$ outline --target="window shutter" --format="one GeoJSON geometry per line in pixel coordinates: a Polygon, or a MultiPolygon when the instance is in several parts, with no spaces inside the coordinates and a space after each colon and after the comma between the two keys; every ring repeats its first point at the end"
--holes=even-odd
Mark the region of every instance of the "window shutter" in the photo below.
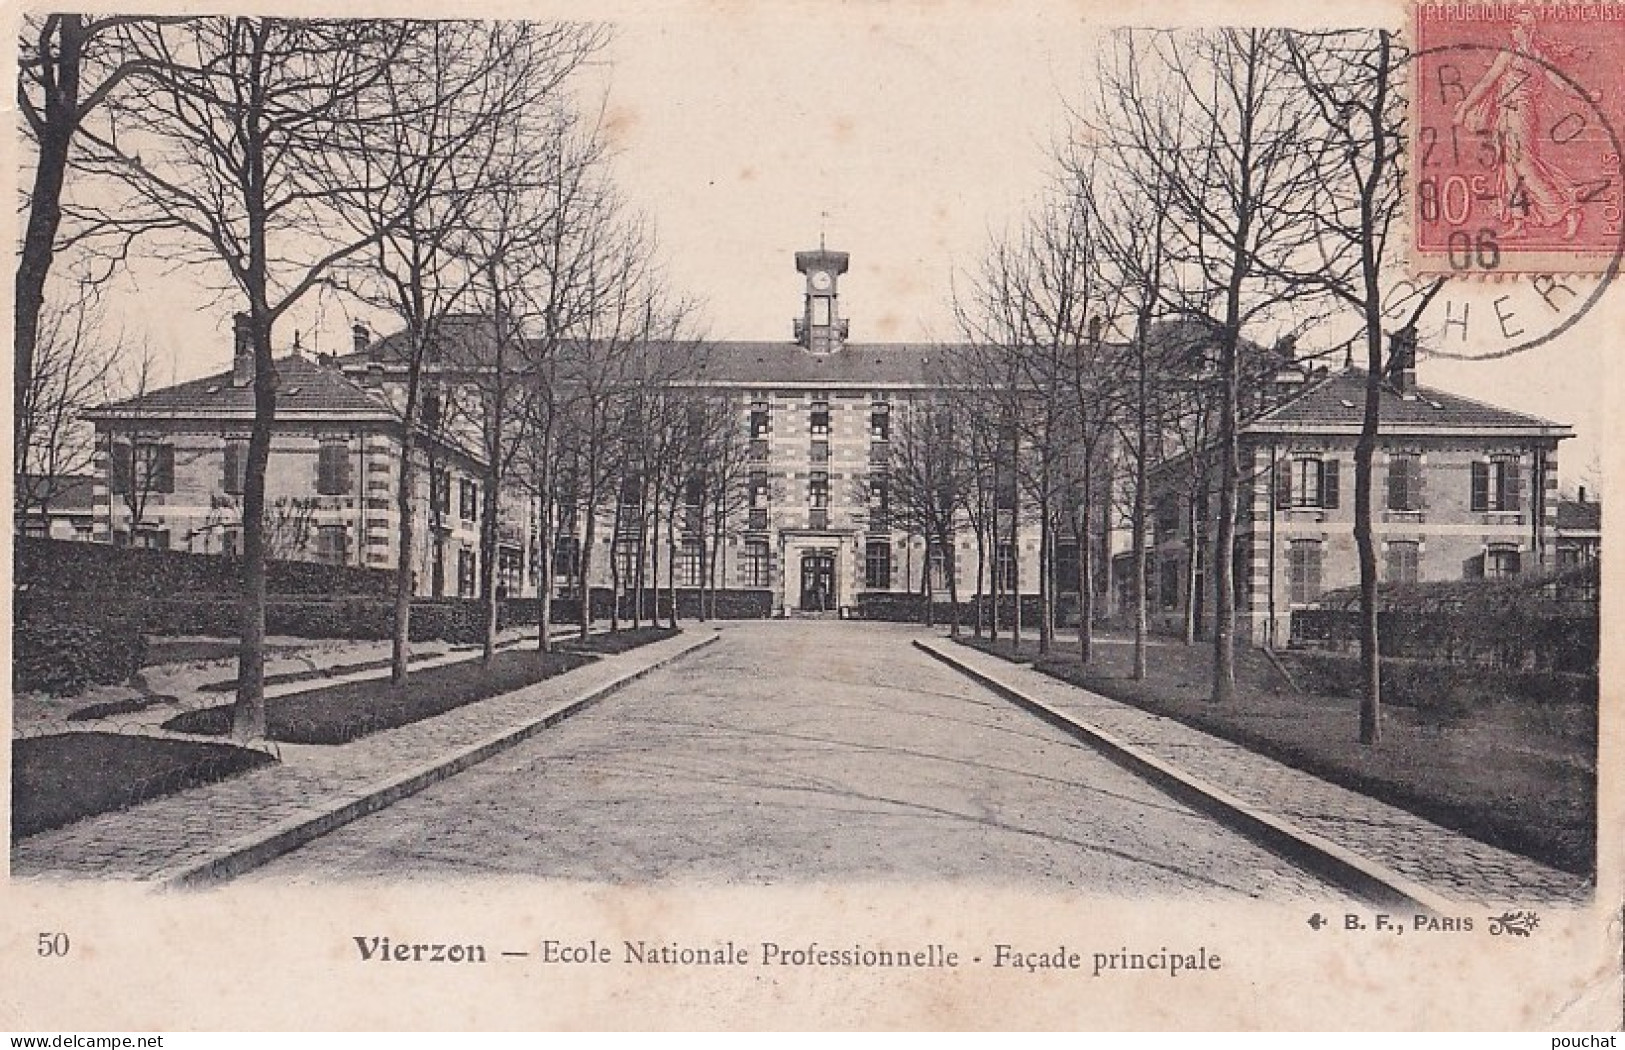
{"type": "Polygon", "coordinates": [[[1340,497],[1339,472],[1339,461],[1335,459],[1329,459],[1322,462],[1322,480],[1321,507],[1328,509],[1338,509],[1340,497]]]}
{"type": "MultiPolygon", "coordinates": [[[[1476,461],[1471,464],[1471,502],[1470,509],[1474,511],[1488,511],[1489,463],[1476,461]]],[[[1480,558],[1480,576],[1481,574],[1482,561],[1480,558]]]]}
{"type": "Polygon", "coordinates": [[[1464,579],[1483,579],[1485,574],[1485,555],[1481,554],[1467,560],[1464,564],[1464,579]]]}
{"type": "Polygon", "coordinates": [[[155,447],[152,490],[161,493],[174,493],[174,449],[172,445],[164,444],[155,447]]]}
{"type": "Polygon", "coordinates": [[[1412,466],[1411,476],[1412,480],[1410,496],[1411,501],[1409,509],[1421,512],[1426,509],[1426,473],[1422,457],[1419,455],[1411,458],[1412,466]]]}
{"type": "Polygon", "coordinates": [[[244,447],[239,441],[228,439],[224,446],[222,490],[228,494],[240,494],[243,490],[243,459],[244,447]]]}
{"type": "Polygon", "coordinates": [[[1405,502],[1407,494],[1404,473],[1407,458],[1403,456],[1391,456],[1389,460],[1387,479],[1387,507],[1391,510],[1407,510],[1405,502]]]}
{"type": "Polygon", "coordinates": [[[1521,471],[1520,462],[1515,458],[1504,461],[1503,491],[1504,493],[1502,510],[1519,510],[1521,506],[1521,471]]]}
{"type": "Polygon", "coordinates": [[[110,445],[109,462],[110,485],[113,493],[120,495],[128,494],[131,490],[132,466],[132,445],[125,442],[115,442],[110,445]]]}
{"type": "Polygon", "coordinates": [[[1276,463],[1274,469],[1274,502],[1276,509],[1286,509],[1290,507],[1292,501],[1291,486],[1291,462],[1284,460],[1276,463]]]}

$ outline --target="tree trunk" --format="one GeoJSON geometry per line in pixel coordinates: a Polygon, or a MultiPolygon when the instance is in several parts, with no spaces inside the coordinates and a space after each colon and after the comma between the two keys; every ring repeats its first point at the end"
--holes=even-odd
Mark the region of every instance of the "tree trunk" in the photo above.
{"type": "Polygon", "coordinates": [[[251,428],[244,482],[243,505],[243,586],[240,604],[240,635],[238,678],[231,733],[237,741],[263,740],[267,732],[264,686],[267,581],[265,511],[265,484],[276,409],[277,375],[271,353],[271,321],[262,296],[251,304],[250,316],[255,360],[254,392],[256,413],[251,428]]]}
{"type": "Polygon", "coordinates": [[[979,521],[974,529],[977,555],[976,574],[974,636],[979,639],[984,636],[985,622],[985,599],[984,576],[986,568],[985,531],[979,521]]]}
{"type": "Polygon", "coordinates": [[[1132,536],[1134,648],[1132,678],[1143,681],[1147,675],[1148,616],[1146,586],[1148,554],[1145,534],[1148,509],[1149,411],[1147,400],[1146,320],[1142,317],[1138,335],[1138,356],[1137,439],[1134,498],[1131,519],[1132,536]]]}
{"type": "Polygon", "coordinates": [[[413,511],[413,498],[415,483],[415,412],[416,380],[409,376],[406,409],[396,495],[397,527],[397,562],[396,566],[391,655],[391,681],[397,685],[406,682],[409,673],[411,604],[414,591],[414,561],[415,523],[413,511]]]}
{"type": "Polygon", "coordinates": [[[500,622],[500,603],[497,591],[497,571],[499,559],[499,491],[501,476],[497,470],[488,469],[483,480],[482,500],[480,590],[483,607],[482,663],[489,665],[494,659],[500,622]]]}
{"type": "Polygon", "coordinates": [[[43,127],[38,136],[38,154],[29,201],[28,217],[15,282],[14,325],[14,456],[20,462],[27,445],[26,427],[40,317],[48,275],[54,259],[55,242],[62,218],[61,199],[72,141],[78,126],[82,55],[85,42],[84,15],[58,15],[58,52],[52,65],[54,88],[44,97],[43,127]]]}
{"type": "Polygon", "coordinates": [[[579,639],[585,641],[589,638],[592,615],[591,605],[590,569],[596,537],[596,514],[598,491],[596,482],[590,482],[582,512],[585,516],[583,545],[578,563],[580,582],[579,639]]]}
{"type": "Polygon", "coordinates": [[[1053,576],[1052,569],[1054,536],[1049,507],[1049,496],[1047,491],[1040,502],[1039,593],[1039,654],[1048,654],[1052,645],[1050,605],[1053,591],[1053,576]]]}
{"type": "Polygon", "coordinates": [[[1233,570],[1237,488],[1239,479],[1237,342],[1239,336],[1234,305],[1221,344],[1222,387],[1220,423],[1220,469],[1218,509],[1212,565],[1215,598],[1213,679],[1211,698],[1214,702],[1230,702],[1235,695],[1234,638],[1235,612],[1233,570]]]}

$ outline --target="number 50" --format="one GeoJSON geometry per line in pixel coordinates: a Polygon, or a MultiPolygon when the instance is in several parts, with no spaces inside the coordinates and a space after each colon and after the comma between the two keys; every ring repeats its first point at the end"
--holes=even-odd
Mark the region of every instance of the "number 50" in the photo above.
{"type": "Polygon", "coordinates": [[[67,934],[63,932],[42,932],[38,934],[37,953],[39,957],[63,957],[69,953],[70,945],[70,940],[67,934]]]}

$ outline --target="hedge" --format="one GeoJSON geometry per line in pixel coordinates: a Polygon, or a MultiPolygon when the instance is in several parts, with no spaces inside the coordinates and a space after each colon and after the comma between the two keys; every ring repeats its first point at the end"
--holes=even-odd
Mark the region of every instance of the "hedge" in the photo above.
{"type": "MultiPolygon", "coordinates": [[[[924,623],[927,598],[917,593],[893,592],[860,592],[857,597],[855,616],[860,619],[894,622],[924,623]]],[[[1057,624],[1070,624],[1076,621],[1078,604],[1076,595],[1067,594],[1059,596],[1055,605],[1057,624]]],[[[1040,615],[1040,597],[1035,594],[1024,594],[1020,596],[1023,627],[1037,627],[1040,615]]],[[[962,626],[973,626],[976,621],[976,600],[974,595],[961,596],[959,620],[962,626]]],[[[1007,594],[999,599],[999,621],[1002,627],[1012,623],[1016,602],[1007,594]]],[[[932,623],[942,624],[948,621],[952,607],[947,601],[932,600],[932,623]]],[[[982,597],[984,623],[991,624],[994,604],[991,594],[982,597]]]]}
{"type": "MultiPolygon", "coordinates": [[[[1596,707],[1599,698],[1597,675],[1527,670],[1508,670],[1470,664],[1454,664],[1442,661],[1386,658],[1381,661],[1382,695],[1385,702],[1442,714],[1461,714],[1502,700],[1539,705],[1596,707]]],[[[1283,656],[1296,669],[1299,686],[1312,693],[1357,698],[1364,690],[1359,657],[1311,651],[1290,651],[1283,656]]]]}
{"type": "Polygon", "coordinates": [[[110,684],[126,681],[142,667],[147,642],[136,623],[107,617],[99,620],[63,620],[19,617],[14,623],[12,680],[14,691],[43,691],[59,695],[75,695],[91,684],[110,684]]]}
{"type": "MultiPolygon", "coordinates": [[[[265,602],[267,634],[321,639],[387,639],[393,635],[394,602],[362,597],[330,600],[271,598],[265,602]]],[[[152,634],[189,634],[231,636],[240,631],[239,606],[235,600],[174,600],[149,601],[144,612],[143,629],[152,634]]],[[[461,644],[477,643],[483,638],[486,611],[480,599],[418,599],[412,603],[411,638],[416,641],[441,640],[461,644]]],[[[514,622],[502,611],[507,603],[499,603],[499,628],[514,622]]]]}
{"type": "MultiPolygon", "coordinates": [[[[774,610],[773,591],[765,589],[720,589],[715,592],[715,610],[711,611],[710,592],[706,592],[707,617],[721,620],[769,618],[774,610]]],[[[644,618],[670,619],[671,597],[669,590],[661,588],[657,594],[652,588],[645,588],[642,610],[644,618]]],[[[676,592],[679,619],[700,619],[700,590],[693,588],[681,588],[676,592]]],[[[569,623],[580,622],[580,598],[556,598],[552,602],[552,617],[555,623],[569,623]]],[[[613,607],[611,591],[607,588],[593,588],[591,594],[593,619],[610,619],[613,607]]],[[[620,600],[620,615],[622,619],[630,619],[634,606],[632,593],[622,593],[620,600]]],[[[531,611],[529,620],[524,622],[536,622],[537,612],[531,611]]],[[[521,599],[533,606],[540,604],[534,599],[521,599]]]]}
{"type": "MultiPolygon", "coordinates": [[[[88,595],[122,600],[154,595],[233,594],[240,590],[242,567],[240,558],[49,539],[16,537],[14,549],[14,585],[27,596],[58,595],[70,600],[88,595]]],[[[393,592],[394,574],[384,570],[301,561],[272,561],[267,563],[267,590],[272,595],[367,595],[385,598],[393,592]]]]}

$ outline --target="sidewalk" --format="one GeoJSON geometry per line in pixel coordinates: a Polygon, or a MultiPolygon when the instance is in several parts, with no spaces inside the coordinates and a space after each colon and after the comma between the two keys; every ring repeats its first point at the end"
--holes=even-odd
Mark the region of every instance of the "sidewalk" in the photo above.
{"type": "MultiPolygon", "coordinates": [[[[155,799],[127,810],[102,814],[16,842],[11,853],[11,875],[15,879],[90,878],[179,885],[244,870],[450,775],[565,718],[625,684],[716,639],[715,630],[704,626],[610,657],[532,686],[343,745],[271,745],[283,761],[238,777],[155,799]]],[[[323,688],[339,680],[325,679],[289,685],[288,690],[323,688]]]]}
{"type": "Polygon", "coordinates": [[[1448,900],[1514,906],[1548,903],[1585,904],[1594,889],[1585,879],[1477,841],[1382,802],[1332,784],[1181,723],[1081,689],[1034,670],[946,640],[934,639],[915,643],[948,662],[958,664],[1002,686],[1044,704],[1086,728],[1098,730],[1261,811],[1385,867],[1448,900]]]}

